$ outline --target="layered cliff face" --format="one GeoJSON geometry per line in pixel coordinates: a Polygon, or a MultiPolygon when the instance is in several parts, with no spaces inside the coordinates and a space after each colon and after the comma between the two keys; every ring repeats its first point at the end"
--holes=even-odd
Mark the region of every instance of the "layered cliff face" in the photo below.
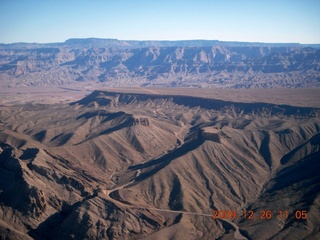
{"type": "Polygon", "coordinates": [[[5,86],[28,85],[44,85],[74,83],[78,81],[85,82],[101,82],[105,85],[114,86],[173,86],[188,87],[192,86],[205,87],[240,88],[313,87],[319,87],[320,69],[320,51],[316,48],[306,48],[298,46],[235,46],[207,45],[201,46],[200,42],[183,46],[176,45],[170,46],[153,43],[145,44],[131,44],[123,42],[100,46],[99,41],[88,42],[80,41],[68,41],[64,44],[39,45],[32,45],[28,47],[21,45],[0,45],[0,69],[1,85],[5,86]]]}
{"type": "Polygon", "coordinates": [[[320,134],[319,108],[307,107],[297,107],[267,103],[244,103],[177,95],[143,94],[96,91],[85,98],[71,104],[28,104],[0,106],[0,238],[19,239],[231,239],[236,236],[240,239],[286,239],[301,238],[316,239],[319,235],[319,166],[320,134]],[[234,210],[238,214],[236,219],[213,219],[213,210],[234,210]],[[260,219],[261,211],[272,210],[272,219],[260,219]],[[254,219],[244,218],[243,211],[254,211],[254,219]],[[296,211],[305,211],[307,219],[297,218],[296,211]],[[288,217],[279,217],[279,211],[288,212],[288,217]]]}

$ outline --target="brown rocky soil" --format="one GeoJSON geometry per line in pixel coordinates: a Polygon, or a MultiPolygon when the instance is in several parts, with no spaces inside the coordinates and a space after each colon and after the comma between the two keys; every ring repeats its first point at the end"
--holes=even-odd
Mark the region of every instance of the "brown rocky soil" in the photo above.
{"type": "Polygon", "coordinates": [[[9,93],[0,106],[0,236],[4,239],[221,239],[317,239],[319,235],[319,188],[320,126],[318,102],[306,95],[297,95],[297,99],[307,99],[301,104],[290,104],[294,90],[283,90],[282,100],[278,95],[272,97],[254,92],[238,92],[233,102],[231,93],[226,90],[217,94],[207,91],[195,90],[191,93],[186,91],[167,92],[163,89],[115,89],[107,91],[96,91],[84,97],[89,91],[75,91],[59,89],[55,94],[69,98],[54,98],[49,102],[39,102],[44,91],[31,94],[25,98],[9,93]],[[213,210],[234,210],[238,213],[236,219],[212,219],[213,210]],[[272,210],[272,219],[260,219],[261,211],[272,210]],[[243,218],[243,211],[254,211],[254,219],[243,218]],[[279,211],[288,211],[288,218],[279,218],[279,211]],[[304,211],[307,217],[298,219],[297,211],[304,211]],[[76,101],[73,92],[84,96],[76,101]]]}

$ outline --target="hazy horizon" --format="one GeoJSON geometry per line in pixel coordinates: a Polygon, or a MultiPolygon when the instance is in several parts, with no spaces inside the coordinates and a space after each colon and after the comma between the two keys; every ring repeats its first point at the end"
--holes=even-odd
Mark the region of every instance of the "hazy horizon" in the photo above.
{"type": "Polygon", "coordinates": [[[291,44],[312,45],[316,45],[320,44],[320,40],[319,42],[311,43],[304,43],[291,41],[285,42],[276,42],[256,41],[244,41],[230,40],[210,39],[173,39],[175,40],[169,39],[123,39],[104,37],[103,38],[97,37],[72,37],[59,41],[50,41],[46,42],[34,41],[26,41],[6,42],[0,42],[0,44],[14,44],[18,43],[37,44],[47,44],[62,43],[68,41],[66,40],[75,39],[95,39],[108,40],[129,41],[142,41],[140,42],[147,41],[167,41],[171,42],[178,41],[213,41],[226,42],[251,43],[272,44],[291,44]]]}
{"type": "Polygon", "coordinates": [[[144,0],[136,1],[121,0],[117,1],[86,0],[74,1],[39,1],[35,0],[25,1],[20,0],[14,1],[2,0],[0,4],[0,28],[2,32],[0,39],[0,43],[15,43],[19,42],[42,43],[62,42],[71,38],[100,38],[143,41],[166,40],[170,41],[183,40],[211,40],[245,42],[282,43],[320,44],[320,19],[319,15],[320,9],[320,1],[313,0],[253,1],[244,0],[240,1],[231,0],[223,1],[169,1],[153,2],[144,0]]]}
{"type": "Polygon", "coordinates": [[[178,39],[174,40],[166,39],[158,40],[160,39],[123,39],[111,38],[105,37],[107,38],[87,37],[80,38],[75,37],[71,37],[69,38],[61,41],[41,42],[27,42],[23,41],[15,42],[3,43],[5,42],[0,42],[0,44],[17,44],[21,43],[34,44],[46,44],[63,43],[69,40],[74,39],[84,39],[82,40],[88,39],[107,40],[128,41],[137,41],[141,42],[148,41],[156,41],[154,42],[160,41],[158,42],[165,41],[169,42],[188,41],[215,41],[224,42],[245,43],[249,43],[270,44],[291,44],[312,45],[316,45],[320,44],[320,42],[318,43],[310,43],[290,42],[275,42],[249,41],[239,41],[229,40],[209,39],[178,39]]]}

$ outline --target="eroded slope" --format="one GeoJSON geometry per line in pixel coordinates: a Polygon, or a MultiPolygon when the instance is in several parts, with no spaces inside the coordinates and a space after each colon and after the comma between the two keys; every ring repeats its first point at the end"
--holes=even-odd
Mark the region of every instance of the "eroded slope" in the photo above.
{"type": "Polygon", "coordinates": [[[315,213],[319,208],[318,167],[320,122],[317,116],[319,109],[259,103],[236,103],[189,97],[114,93],[97,91],[74,104],[1,106],[0,163],[1,236],[10,238],[59,239],[143,239],[206,239],[244,237],[255,239],[306,237],[315,240],[319,233],[319,216],[315,213]],[[225,220],[213,220],[211,216],[214,209],[219,210],[235,209],[239,214],[244,210],[260,211],[264,209],[288,210],[291,215],[298,209],[305,209],[309,217],[303,221],[291,217],[286,220],[274,218],[268,221],[235,219],[233,224],[225,220]]]}

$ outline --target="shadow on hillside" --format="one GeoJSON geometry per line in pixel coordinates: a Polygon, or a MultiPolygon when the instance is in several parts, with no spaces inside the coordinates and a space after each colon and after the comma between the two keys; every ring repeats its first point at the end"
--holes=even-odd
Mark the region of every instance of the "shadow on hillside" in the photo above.
{"type": "Polygon", "coordinates": [[[174,160],[194,150],[200,146],[202,145],[205,140],[199,137],[196,139],[191,141],[184,144],[178,148],[177,148],[158,158],[147,162],[142,164],[138,164],[134,166],[130,166],[127,170],[141,170],[142,172],[140,175],[135,178],[135,182],[138,182],[148,178],[167,166],[168,165],[174,160]]]}

